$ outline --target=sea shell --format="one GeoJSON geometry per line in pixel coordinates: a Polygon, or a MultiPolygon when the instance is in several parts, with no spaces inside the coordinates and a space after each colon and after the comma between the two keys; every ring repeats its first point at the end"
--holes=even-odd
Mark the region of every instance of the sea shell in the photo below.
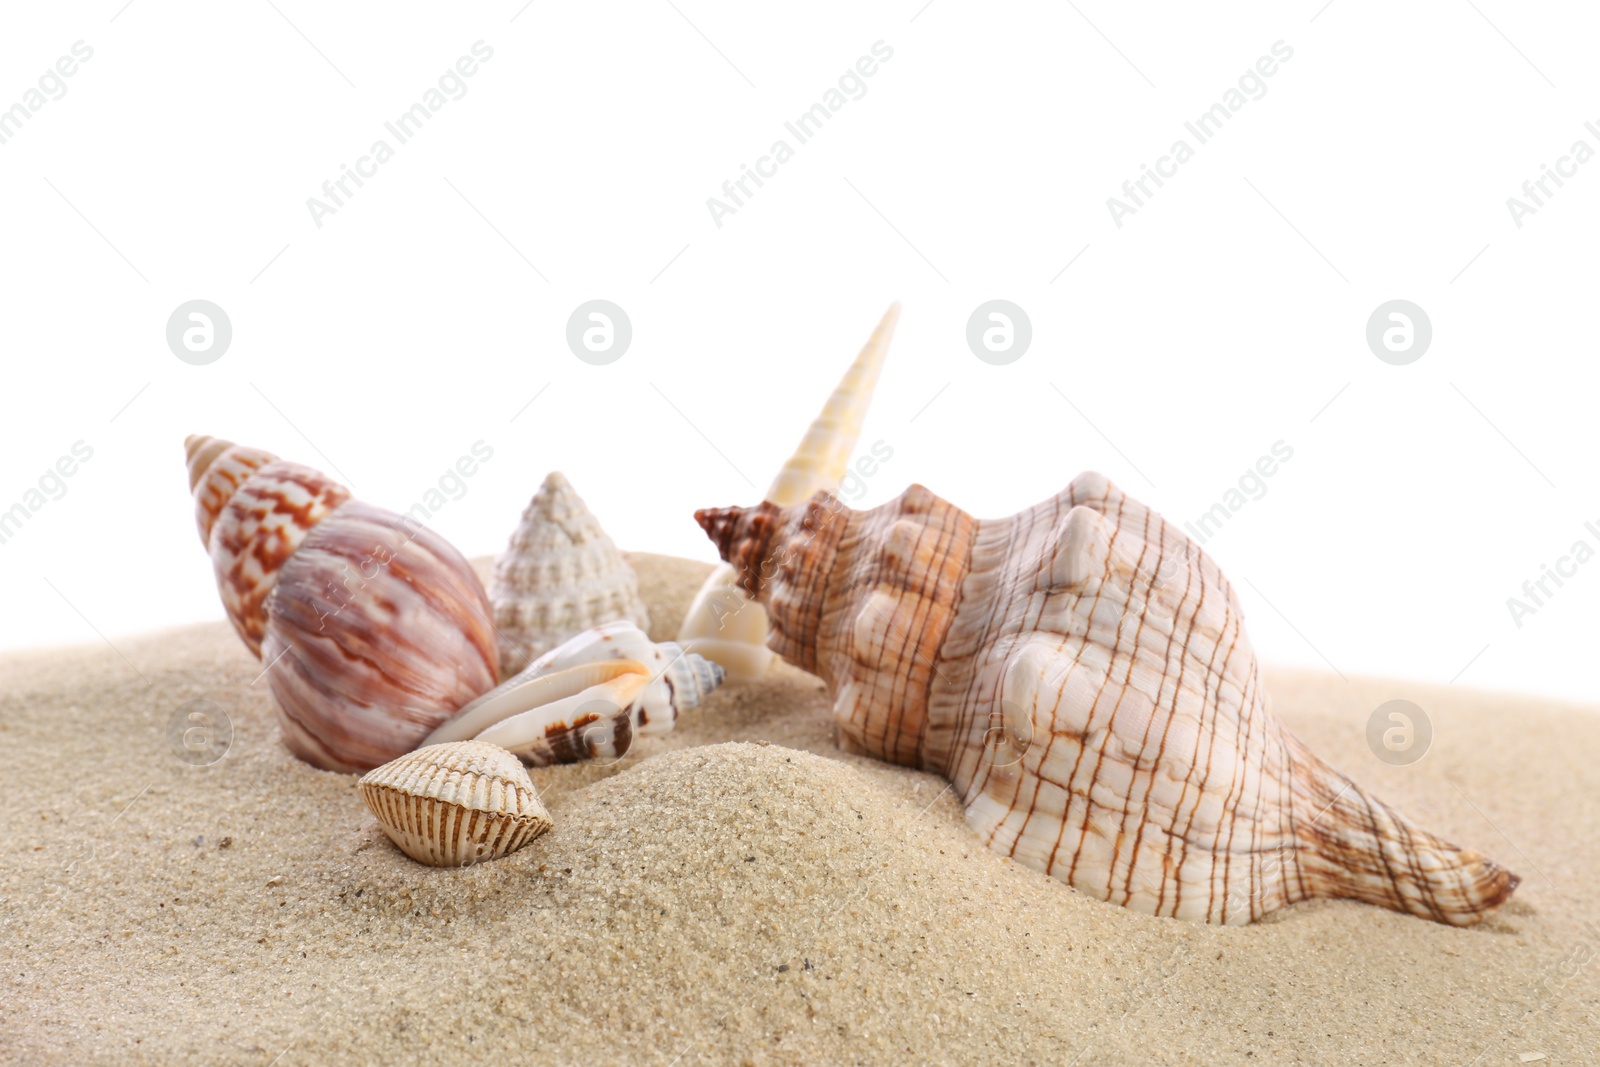
{"type": "Polygon", "coordinates": [[[201,529],[212,557],[225,609],[246,644],[267,663],[266,678],[276,699],[284,741],[297,756],[327,770],[363,772],[413,749],[431,730],[497,681],[495,638],[488,599],[470,565],[441,537],[409,518],[351,499],[349,491],[313,469],[275,459],[269,453],[193,436],[186,443],[201,529]]]}
{"type": "Polygon", "coordinates": [[[464,707],[454,719],[435,730],[425,743],[433,744],[471,737],[502,746],[534,765],[625,755],[636,736],[666,733],[674,727],[678,712],[696,706],[724,680],[722,667],[671,642],[653,643],[635,624],[621,620],[590,629],[540,657],[526,670],[464,707]]]}
{"type": "Polygon", "coordinates": [[[253,654],[259,657],[265,629],[265,604],[278,579],[278,571],[318,522],[350,498],[349,491],[314,469],[281,460],[269,452],[202,435],[190,435],[185,443],[189,477],[201,539],[211,556],[218,586],[228,618],[253,654]]]}
{"type": "Polygon", "coordinates": [[[989,847],[1097,897],[1148,914],[1241,925],[1290,903],[1314,897],[1352,898],[1456,926],[1477,923],[1509,898],[1519,878],[1490,859],[1425,832],[1304,748],[1270,712],[1235,594],[1215,563],[1179,529],[1096,474],[1086,473],[1057,496],[1008,519],[977,520],[920,486],[871,511],[852,511],[824,493],[803,505],[701,511],[696,517],[771,617],[770,646],[784,659],[827,680],[841,744],[850,750],[941,774],[951,782],[974,829],[989,847]]]}
{"type": "Polygon", "coordinates": [[[508,677],[527,667],[538,656],[580,632],[601,623],[622,618],[648,629],[648,610],[640,598],[635,573],[562,474],[551,472],[526,508],[506,550],[497,559],[489,588],[499,640],[501,674],[508,677]]]}
{"type": "MultiPolygon", "coordinates": [[[[900,304],[892,304],[808,430],[798,449],[775,478],[764,499],[781,506],[803,503],[819,490],[836,491],[859,436],[900,312],[900,304]]],[[[690,607],[677,635],[679,645],[724,665],[730,678],[742,681],[757,678],[768,669],[772,653],[766,648],[767,620],[765,609],[749,601],[738,586],[737,573],[724,563],[707,576],[690,607]]]]}
{"type": "Polygon", "coordinates": [[[425,747],[380,766],[363,776],[358,785],[360,794],[390,839],[411,858],[434,867],[460,867],[510,854],[549,830],[553,824],[521,762],[504,749],[475,740],[425,747]]]}

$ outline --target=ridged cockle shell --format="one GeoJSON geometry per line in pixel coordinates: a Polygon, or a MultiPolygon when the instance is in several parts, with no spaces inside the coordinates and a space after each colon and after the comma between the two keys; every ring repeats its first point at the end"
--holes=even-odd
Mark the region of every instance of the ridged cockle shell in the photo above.
{"type": "Polygon", "coordinates": [[[498,680],[495,638],[487,596],[469,564],[441,537],[412,520],[350,498],[350,491],[310,468],[276,459],[269,453],[197,435],[185,442],[201,533],[210,552],[228,617],[252,651],[265,660],[285,742],[299,757],[327,770],[363,772],[412,749],[435,727],[498,680]]]}
{"type": "Polygon", "coordinates": [[[426,743],[446,742],[471,737],[505,747],[531,764],[542,765],[625,755],[636,736],[665,733],[674,727],[678,711],[695,707],[724,680],[722,667],[671,643],[653,643],[636,625],[621,619],[583,632],[542,656],[526,670],[464,707],[454,719],[435,730],[426,743]]]}
{"type": "Polygon", "coordinates": [[[1245,924],[1286,904],[1314,897],[1349,897],[1456,926],[1477,923],[1509,898],[1519,879],[1489,858],[1426,832],[1308,751],[1271,714],[1235,594],[1215,563],[1179,529],[1091,472],[1051,499],[1009,518],[979,521],[918,485],[875,510],[853,511],[822,492],[806,504],[700,511],[696,516],[749,592],[767,606],[772,650],[828,683],[841,743],[850,750],[942,774],[952,783],[973,827],[988,846],[1098,898],[1151,914],[1220,923],[1245,924]]]}
{"type": "Polygon", "coordinates": [[[510,752],[491,744],[468,741],[424,747],[368,772],[359,782],[359,793],[390,839],[412,859],[434,866],[463,866],[509,854],[551,829],[552,822],[522,764],[510,752]]]}
{"type": "MultiPolygon", "coordinates": [[[[783,506],[805,502],[816,492],[837,490],[858,438],[899,317],[900,305],[892,304],[809,428],[799,447],[774,480],[764,499],[783,506]]],[[[766,646],[767,620],[765,609],[745,596],[738,585],[736,572],[724,563],[707,576],[688,611],[677,635],[678,644],[724,665],[731,679],[745,681],[760,677],[769,667],[771,653],[766,646]]]]}
{"type": "Polygon", "coordinates": [[[554,471],[546,479],[527,507],[504,552],[497,558],[489,591],[500,642],[500,667],[506,677],[521,671],[541,655],[584,630],[608,621],[627,620],[647,629],[649,613],[640,597],[635,573],[564,476],[554,471]]]}

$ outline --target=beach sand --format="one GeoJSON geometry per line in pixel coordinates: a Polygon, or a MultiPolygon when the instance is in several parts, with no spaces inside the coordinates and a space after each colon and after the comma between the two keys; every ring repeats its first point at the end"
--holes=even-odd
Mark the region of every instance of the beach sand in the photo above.
{"type": "MultiPolygon", "coordinates": [[[[1600,710],[1527,697],[1268,669],[1274,709],[1310,747],[1434,831],[1490,854],[1523,876],[1516,898],[1484,927],[1460,930],[1346,901],[1298,904],[1247,928],[1218,928],[1144,916],[1092,899],[978,846],[942,779],[839,753],[821,681],[780,664],[761,684],[728,686],[619,763],[532,770],[556,828],[513,857],[459,871],[420,867],[393,848],[359,800],[354,779],[299,763],[281,744],[261,666],[221,621],[129,640],[0,657],[0,965],[0,1062],[302,1064],[509,1062],[586,1063],[1517,1064],[1600,1064],[1600,710]],[[1367,715],[1390,698],[1412,699],[1432,717],[1433,748],[1412,767],[1386,766],[1365,747],[1367,715]],[[212,766],[187,766],[172,751],[168,722],[190,700],[212,700],[232,721],[232,746],[212,766]]],[[[658,638],[671,636],[707,565],[634,554],[658,638]]]]}

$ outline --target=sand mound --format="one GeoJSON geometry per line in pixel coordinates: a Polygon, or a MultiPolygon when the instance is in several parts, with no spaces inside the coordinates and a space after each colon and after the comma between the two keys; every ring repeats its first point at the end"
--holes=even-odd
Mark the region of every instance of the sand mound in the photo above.
{"type": "MultiPolygon", "coordinates": [[[[390,846],[357,799],[353,777],[312,770],[282,748],[259,666],[222,622],[123,643],[0,657],[0,856],[0,1062],[317,1064],[396,1062],[724,1063],[970,1062],[1075,1063],[1518,1063],[1523,1053],[1588,1064],[1600,1042],[1600,846],[1600,714],[1523,698],[1275,671],[1266,678],[1278,712],[1311,746],[1431,828],[1502,859],[1525,878],[1515,901],[1487,927],[1462,931],[1344,901],[1298,905],[1250,928],[1220,929],[1140,916],[1090,899],[978,847],[941,779],[838,753],[819,681],[783,666],[758,685],[730,686],[624,761],[535,770],[556,829],[513,857],[458,872],[421,868],[390,846]],[[1384,766],[1364,748],[1366,714],[1394,696],[1420,702],[1434,719],[1434,749],[1411,768],[1384,766]],[[209,767],[186,766],[173,754],[168,730],[192,700],[223,710],[234,731],[226,756],[209,767]]],[[[633,555],[660,637],[670,636],[705,566],[633,555]]]]}

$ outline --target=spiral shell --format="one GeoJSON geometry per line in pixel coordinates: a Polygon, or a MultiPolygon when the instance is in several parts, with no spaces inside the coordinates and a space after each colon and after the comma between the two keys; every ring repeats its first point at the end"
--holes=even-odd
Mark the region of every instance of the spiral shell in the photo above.
{"type": "Polygon", "coordinates": [[[457,867],[498,858],[521,848],[551,828],[551,820],[522,764],[506,750],[474,740],[424,747],[368,772],[358,783],[359,793],[389,838],[410,857],[430,866],[457,867]]]}
{"type": "Polygon", "coordinates": [[[920,486],[871,511],[853,511],[822,492],[806,505],[703,511],[696,516],[740,578],[744,590],[768,606],[773,651],[828,682],[841,743],[850,750],[942,774],[952,783],[974,829],[989,847],[1097,897],[1143,912],[1215,923],[1245,924],[1284,905],[1313,897],[1352,898],[1456,926],[1478,923],[1509,898],[1519,879],[1494,861],[1424,831],[1305,749],[1270,712],[1238,601],[1216,564],[1178,529],[1095,473],[1080,475],[1059,495],[1008,519],[977,520],[920,486]]]}
{"type": "Polygon", "coordinates": [[[265,625],[265,603],[277,582],[279,569],[323,518],[350,498],[349,491],[314,469],[280,460],[269,452],[201,435],[191,435],[186,441],[187,461],[201,539],[212,558],[216,581],[230,622],[253,653],[260,658],[265,625]]]}
{"type": "MultiPolygon", "coordinates": [[[[836,490],[858,439],[898,320],[901,305],[892,304],[808,430],[795,454],[784,464],[764,499],[783,507],[804,502],[817,492],[836,490]]],[[[766,648],[767,616],[761,605],[749,601],[738,587],[736,571],[724,564],[707,576],[679,628],[678,643],[723,665],[731,678],[742,681],[757,678],[769,667],[771,652],[766,648]]]]}
{"type": "Polygon", "coordinates": [[[501,645],[501,674],[509,676],[527,667],[534,659],[582,631],[611,620],[627,620],[647,629],[650,615],[639,595],[637,577],[562,473],[552,471],[531,500],[505,551],[497,559],[489,589],[501,645]]]}
{"type": "Polygon", "coordinates": [[[286,744],[303,759],[327,770],[363,771],[410,750],[456,710],[496,683],[495,640],[486,596],[469,564],[441,537],[390,512],[352,500],[318,524],[282,568],[271,600],[263,650],[286,744]]]}
{"type": "Polygon", "coordinates": [[[315,470],[213,438],[190,437],[187,448],[200,528],[212,557],[225,610],[247,646],[267,663],[265,674],[276,701],[285,742],[297,756],[327,770],[362,772],[408,751],[461,706],[497,683],[495,638],[487,596],[469,564],[445,540],[413,520],[351,499],[349,491],[315,470]]]}

